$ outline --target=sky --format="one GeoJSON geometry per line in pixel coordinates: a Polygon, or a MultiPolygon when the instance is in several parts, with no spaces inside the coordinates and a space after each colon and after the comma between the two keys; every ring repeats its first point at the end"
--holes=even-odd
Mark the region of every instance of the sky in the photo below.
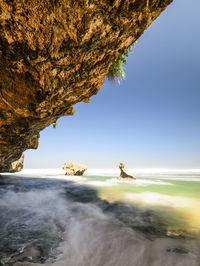
{"type": "Polygon", "coordinates": [[[76,112],[74,116],[61,117],[58,121],[59,127],[55,129],[51,126],[41,132],[39,148],[35,150],[29,150],[25,152],[25,168],[60,168],[67,161],[73,161],[86,164],[90,168],[116,168],[119,162],[123,162],[127,168],[168,168],[177,169],[200,168],[200,32],[199,28],[200,22],[199,12],[200,8],[200,0],[175,0],[153,23],[140,38],[134,48],[134,53],[129,55],[127,65],[125,69],[126,79],[119,84],[106,80],[97,95],[92,97],[90,103],[79,103],[74,106],[76,112]]]}

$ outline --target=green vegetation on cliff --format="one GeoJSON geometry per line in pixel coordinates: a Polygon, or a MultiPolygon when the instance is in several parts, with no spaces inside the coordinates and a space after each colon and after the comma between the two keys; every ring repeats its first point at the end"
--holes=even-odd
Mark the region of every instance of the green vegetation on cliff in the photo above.
{"type": "Polygon", "coordinates": [[[126,77],[123,65],[127,65],[127,58],[129,54],[129,53],[133,53],[133,50],[132,50],[135,45],[135,43],[137,43],[137,40],[136,42],[132,44],[131,46],[126,49],[121,53],[119,55],[113,62],[111,66],[110,67],[109,71],[107,75],[107,78],[112,81],[115,81],[116,79],[117,77],[117,79],[120,84],[120,81],[126,77]]]}

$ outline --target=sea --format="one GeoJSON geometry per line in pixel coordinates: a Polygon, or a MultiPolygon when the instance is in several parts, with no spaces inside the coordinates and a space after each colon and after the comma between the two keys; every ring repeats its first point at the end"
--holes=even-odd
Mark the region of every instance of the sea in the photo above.
{"type": "Polygon", "coordinates": [[[0,179],[0,265],[5,266],[53,265],[58,266],[200,266],[200,169],[125,169],[129,173],[136,177],[135,181],[117,179],[120,173],[118,169],[88,169],[83,176],[66,176],[63,169],[26,169],[18,173],[2,173],[0,179]]]}

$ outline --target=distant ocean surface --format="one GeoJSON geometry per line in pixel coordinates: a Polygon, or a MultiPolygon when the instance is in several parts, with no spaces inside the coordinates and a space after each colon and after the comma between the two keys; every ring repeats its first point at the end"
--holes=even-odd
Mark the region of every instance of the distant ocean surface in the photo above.
{"type": "MultiPolygon", "coordinates": [[[[200,169],[175,169],[155,168],[145,168],[147,169],[142,168],[138,168],[128,169],[127,167],[126,171],[131,174],[136,175],[139,177],[144,177],[163,178],[166,176],[173,178],[173,176],[176,178],[181,177],[185,177],[190,179],[194,177],[195,178],[200,178],[200,169]]],[[[50,174],[61,175],[65,173],[65,171],[60,168],[50,168],[46,169],[25,169],[18,173],[14,173],[17,174],[23,175],[26,174],[50,174]]],[[[91,175],[96,176],[98,175],[103,176],[118,176],[120,172],[119,173],[119,169],[115,168],[117,169],[88,169],[85,173],[86,177],[91,175]]]]}
{"type": "Polygon", "coordinates": [[[136,181],[122,180],[117,179],[120,173],[119,169],[90,169],[86,171],[84,176],[65,176],[65,171],[61,169],[26,169],[18,173],[12,174],[5,173],[0,180],[0,211],[2,215],[0,221],[0,265],[20,265],[24,266],[33,265],[84,266],[133,266],[138,265],[151,266],[199,266],[200,253],[200,169],[175,170],[171,169],[126,169],[126,171],[136,177],[136,181]]]}

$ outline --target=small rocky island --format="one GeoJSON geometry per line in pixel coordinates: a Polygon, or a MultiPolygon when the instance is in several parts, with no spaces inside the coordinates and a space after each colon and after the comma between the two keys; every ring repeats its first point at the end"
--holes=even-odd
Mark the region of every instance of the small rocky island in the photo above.
{"type": "Polygon", "coordinates": [[[126,173],[124,167],[126,166],[122,163],[118,163],[120,164],[118,165],[120,169],[121,173],[120,171],[120,177],[119,175],[118,179],[124,179],[122,180],[126,179],[131,180],[136,180],[136,178],[135,177],[130,175],[126,173]]]}
{"type": "Polygon", "coordinates": [[[63,169],[66,171],[65,175],[75,176],[79,176],[83,175],[83,174],[87,169],[87,167],[85,165],[74,162],[68,162],[64,163],[64,164],[62,168],[63,169]]]}

